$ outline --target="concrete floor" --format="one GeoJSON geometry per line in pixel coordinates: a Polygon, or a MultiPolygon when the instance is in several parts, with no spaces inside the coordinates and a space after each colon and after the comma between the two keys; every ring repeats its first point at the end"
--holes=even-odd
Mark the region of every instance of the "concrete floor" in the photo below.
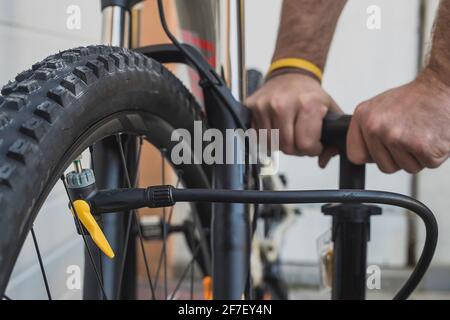
{"type": "MultiPolygon", "coordinates": [[[[331,294],[330,290],[322,290],[311,288],[297,288],[289,290],[289,300],[329,300],[331,294]]],[[[413,294],[410,299],[415,300],[450,300],[450,291],[425,291],[421,290],[414,293],[413,294]]],[[[392,300],[395,294],[395,291],[385,290],[371,290],[367,292],[367,300],[392,300]]],[[[190,292],[190,282],[184,282],[179,289],[174,297],[175,300],[187,300],[191,299],[190,292]]],[[[152,297],[146,281],[142,281],[139,286],[138,293],[139,299],[149,299],[152,297]]],[[[202,287],[199,281],[194,281],[194,299],[203,299],[202,291],[202,287]]],[[[164,299],[164,292],[161,281],[157,293],[157,299],[164,299]]],[[[173,289],[177,286],[177,281],[170,281],[168,291],[169,297],[173,293],[173,289]]]]}
{"type": "MultiPolygon", "coordinates": [[[[330,300],[330,291],[321,291],[307,288],[301,289],[290,290],[290,300],[330,300]]],[[[450,300],[450,292],[420,292],[420,291],[413,294],[410,299],[415,300],[450,300]]],[[[394,292],[379,290],[381,291],[372,291],[368,292],[367,300],[391,300],[395,294],[394,292]]]]}
{"type": "MultiPolygon", "coordinates": [[[[318,289],[319,278],[317,266],[311,265],[301,265],[294,267],[283,267],[283,275],[290,288],[289,295],[289,300],[329,300],[331,296],[331,289],[318,289]]],[[[431,267],[428,271],[418,288],[409,299],[415,300],[450,300],[450,267],[431,267]]],[[[406,268],[394,269],[382,268],[381,275],[381,289],[367,290],[367,300],[392,300],[396,293],[411,274],[411,270],[406,268]]],[[[173,299],[191,299],[190,280],[189,275],[181,284],[173,299]]],[[[138,295],[139,299],[150,299],[151,295],[146,277],[139,280],[138,295]]],[[[197,272],[194,281],[194,299],[202,299],[203,297],[201,280],[199,280],[199,275],[197,272]]],[[[174,289],[179,285],[177,278],[169,278],[167,292],[170,297],[174,289]]],[[[157,291],[157,299],[164,299],[164,293],[163,280],[161,275],[157,291]]],[[[175,274],[181,273],[176,270],[175,274]]]]}

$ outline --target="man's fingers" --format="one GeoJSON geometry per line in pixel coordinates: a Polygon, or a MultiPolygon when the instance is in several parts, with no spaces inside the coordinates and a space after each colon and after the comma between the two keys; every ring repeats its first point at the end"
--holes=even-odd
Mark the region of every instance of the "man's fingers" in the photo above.
{"type": "Polygon", "coordinates": [[[270,115],[268,113],[266,108],[260,107],[257,104],[256,106],[252,106],[252,118],[255,124],[254,128],[258,131],[257,134],[260,139],[259,130],[263,129],[267,131],[267,143],[269,146],[271,142],[270,140],[271,138],[270,131],[272,128],[272,123],[270,115]]]}
{"type": "Polygon", "coordinates": [[[356,117],[354,117],[351,122],[349,128],[347,136],[347,155],[350,161],[355,164],[363,164],[368,163],[373,161],[367,148],[363,135],[356,117]]]}
{"type": "Polygon", "coordinates": [[[371,133],[366,130],[363,131],[363,135],[367,149],[370,155],[370,157],[377,165],[380,170],[385,173],[393,173],[399,170],[400,168],[394,160],[391,154],[387,148],[383,144],[379,139],[378,136],[371,133]]]}
{"type": "MultiPolygon", "coordinates": [[[[260,124],[259,128],[262,129],[267,129],[269,133],[272,128],[272,120],[270,115],[267,111],[267,108],[260,108],[263,110],[259,112],[259,120],[260,124]]],[[[270,135],[269,136],[270,138],[270,135]]]]}
{"type": "Polygon", "coordinates": [[[261,126],[262,125],[261,122],[260,115],[258,111],[254,109],[252,109],[252,113],[251,115],[252,121],[252,125],[254,129],[258,130],[261,126]]]}
{"type": "Polygon", "coordinates": [[[319,104],[309,106],[305,105],[303,109],[298,112],[295,121],[295,125],[294,129],[295,133],[295,145],[300,155],[316,156],[321,154],[323,150],[323,147],[320,141],[321,135],[323,118],[324,118],[328,110],[326,106],[319,104]]]}
{"type": "Polygon", "coordinates": [[[404,145],[408,150],[420,164],[424,168],[428,168],[432,169],[437,168],[449,158],[450,154],[446,151],[442,152],[442,151],[448,148],[439,148],[438,143],[439,139],[435,138],[436,139],[429,138],[428,141],[422,141],[418,138],[414,137],[412,140],[414,142],[404,145]]]}
{"type": "Polygon", "coordinates": [[[338,154],[338,149],[335,147],[328,147],[323,150],[323,152],[319,155],[318,162],[321,169],[325,168],[328,164],[332,157],[338,154]]]}
{"type": "Polygon", "coordinates": [[[408,172],[408,173],[415,174],[422,170],[424,166],[420,164],[418,160],[413,157],[409,152],[403,149],[394,146],[389,148],[389,150],[392,156],[398,167],[408,172]]]}
{"type": "Polygon", "coordinates": [[[329,106],[329,111],[332,112],[339,113],[343,113],[343,111],[331,96],[329,97],[330,101],[329,106]]]}
{"type": "MultiPolygon", "coordinates": [[[[272,120],[272,129],[279,129],[280,148],[284,153],[289,155],[293,155],[297,154],[296,149],[294,143],[294,128],[293,117],[288,113],[282,113],[284,114],[276,113],[272,107],[270,115],[272,120]]],[[[267,133],[270,135],[270,132],[267,133]]]]}

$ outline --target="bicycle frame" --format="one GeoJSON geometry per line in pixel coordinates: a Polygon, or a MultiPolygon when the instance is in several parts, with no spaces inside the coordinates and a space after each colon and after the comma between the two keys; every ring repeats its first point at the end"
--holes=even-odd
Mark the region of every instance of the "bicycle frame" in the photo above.
{"type": "MultiPolygon", "coordinates": [[[[211,56],[206,64],[201,55],[197,55],[197,63],[204,67],[196,72],[207,74],[216,73],[212,82],[221,82],[216,91],[206,87],[203,91],[209,126],[221,130],[241,128],[249,114],[244,114],[239,102],[246,97],[246,72],[244,54],[244,0],[210,1],[190,0],[188,5],[182,0],[176,2],[181,27],[187,40],[193,43],[204,56],[211,56]],[[234,106],[230,112],[229,106],[234,106]],[[196,10],[201,6],[203,10],[196,10]]],[[[228,203],[214,203],[213,208],[212,232],[213,272],[213,295],[215,299],[241,299],[249,278],[250,234],[249,209],[247,205],[228,203]]],[[[124,1],[102,0],[103,27],[102,32],[102,40],[104,44],[126,47],[130,47],[135,31],[129,26],[134,26],[130,12],[133,6],[141,1],[124,1]]],[[[247,188],[244,181],[245,169],[244,165],[216,165],[214,169],[213,188],[241,190],[247,188]]],[[[141,52],[163,63],[188,63],[185,58],[171,45],[142,48],[141,52]]]]}

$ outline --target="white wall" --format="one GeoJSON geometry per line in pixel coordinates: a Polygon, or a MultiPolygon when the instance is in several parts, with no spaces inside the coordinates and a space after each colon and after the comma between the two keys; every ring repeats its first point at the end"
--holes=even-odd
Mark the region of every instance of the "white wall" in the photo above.
{"type": "Polygon", "coordinates": [[[60,50],[82,45],[94,44],[99,43],[101,26],[100,13],[100,1],[94,0],[0,0],[0,36],[1,42],[0,59],[1,63],[0,76],[0,84],[12,79],[18,72],[30,67],[34,63],[41,60],[50,54],[60,50]],[[66,26],[67,17],[66,10],[71,5],[78,5],[81,10],[81,30],[69,30],[66,26]]]}

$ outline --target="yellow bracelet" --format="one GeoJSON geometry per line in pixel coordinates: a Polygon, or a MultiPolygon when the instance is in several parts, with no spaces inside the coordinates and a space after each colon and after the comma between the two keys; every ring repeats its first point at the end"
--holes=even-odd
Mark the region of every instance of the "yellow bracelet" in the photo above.
{"type": "Polygon", "coordinates": [[[284,68],[295,68],[304,70],[309,72],[316,76],[321,82],[323,78],[323,74],[321,69],[314,64],[309,61],[304,59],[294,58],[285,58],[283,59],[277,60],[272,63],[269,69],[268,74],[276,70],[284,68]]]}

